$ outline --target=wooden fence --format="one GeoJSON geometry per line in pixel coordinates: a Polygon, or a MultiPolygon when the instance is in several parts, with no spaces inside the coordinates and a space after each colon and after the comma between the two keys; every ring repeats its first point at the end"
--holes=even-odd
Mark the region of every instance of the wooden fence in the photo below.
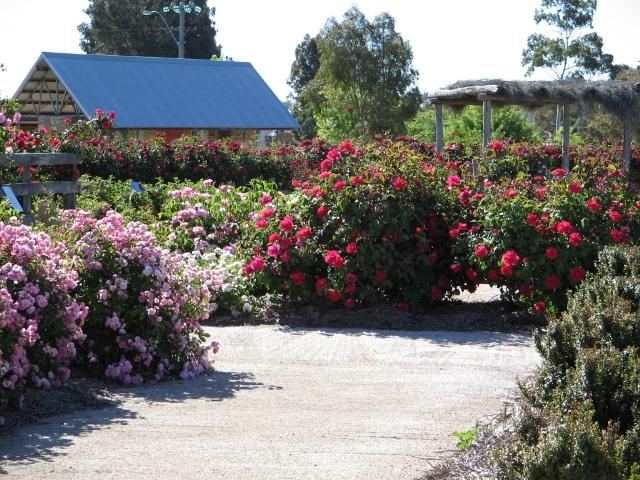
{"type": "MultiPolygon", "coordinates": [[[[81,184],[76,181],[58,181],[32,182],[30,167],[45,166],[78,165],[81,161],[76,154],[68,153],[18,153],[14,154],[0,154],[0,167],[6,167],[11,166],[22,167],[23,171],[20,183],[8,184],[3,186],[10,187],[15,196],[20,198],[20,204],[24,212],[23,223],[30,226],[34,219],[32,209],[32,196],[37,195],[64,194],[64,209],[74,209],[76,202],[76,194],[81,191],[81,184]]],[[[3,191],[0,195],[4,195],[3,191]]]]}

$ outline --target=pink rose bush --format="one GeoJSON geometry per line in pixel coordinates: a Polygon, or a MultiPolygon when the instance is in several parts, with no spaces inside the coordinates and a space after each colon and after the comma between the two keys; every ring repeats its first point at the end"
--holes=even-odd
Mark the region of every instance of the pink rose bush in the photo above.
{"type": "Polygon", "coordinates": [[[204,267],[197,257],[169,252],[158,245],[154,236],[143,223],[132,222],[127,224],[119,214],[111,211],[98,220],[81,211],[66,211],[64,215],[59,233],[76,259],[80,276],[76,294],[87,306],[90,312],[84,327],[87,339],[80,347],[81,362],[95,373],[128,384],[138,384],[149,378],[162,379],[169,377],[191,378],[210,369],[209,347],[203,344],[206,336],[199,322],[206,319],[215,307],[215,295],[222,282],[215,273],[204,267]]]}
{"type": "Polygon", "coordinates": [[[0,299],[2,306],[0,317],[0,412],[11,403],[19,406],[22,402],[22,391],[27,386],[48,388],[59,385],[70,376],[70,363],[77,358],[77,347],[83,343],[85,335],[82,328],[88,313],[88,307],[69,293],[78,285],[78,276],[65,252],[64,246],[54,241],[47,235],[16,224],[0,223],[0,299]]]}

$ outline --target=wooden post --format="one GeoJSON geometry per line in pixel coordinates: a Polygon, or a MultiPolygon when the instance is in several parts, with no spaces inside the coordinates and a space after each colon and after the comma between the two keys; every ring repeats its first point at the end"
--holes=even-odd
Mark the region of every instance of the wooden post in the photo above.
{"type": "Polygon", "coordinates": [[[562,168],[569,172],[570,169],[570,158],[569,154],[570,132],[570,124],[569,120],[570,106],[569,104],[563,104],[563,139],[562,148],[563,152],[562,161],[562,168]]]}
{"type": "MultiPolygon", "coordinates": [[[[26,192],[22,197],[22,205],[24,213],[23,222],[26,225],[32,225],[34,218],[32,211],[32,195],[26,192]]],[[[22,183],[26,184],[30,184],[32,178],[31,176],[30,165],[23,165],[22,183]]]]}
{"type": "Polygon", "coordinates": [[[490,99],[484,99],[483,102],[483,144],[486,149],[491,141],[491,127],[492,105],[490,99]]]}
{"type": "Polygon", "coordinates": [[[436,139],[436,150],[438,153],[442,151],[444,142],[443,135],[443,123],[442,108],[442,104],[438,102],[434,104],[435,108],[436,116],[436,129],[435,133],[436,139]]]}
{"type": "Polygon", "coordinates": [[[623,167],[624,171],[628,174],[630,170],[631,160],[632,133],[632,123],[629,118],[625,118],[624,125],[623,155],[623,167]]]}

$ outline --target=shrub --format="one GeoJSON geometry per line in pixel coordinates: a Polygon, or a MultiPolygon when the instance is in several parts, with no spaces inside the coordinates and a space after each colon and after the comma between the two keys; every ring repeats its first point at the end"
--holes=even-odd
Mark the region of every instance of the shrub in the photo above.
{"type": "Polygon", "coordinates": [[[207,319],[214,306],[214,294],[220,287],[221,281],[215,273],[201,266],[198,258],[169,252],[159,247],[154,237],[143,224],[135,222],[126,224],[123,218],[114,212],[107,212],[104,218],[97,220],[80,211],[67,211],[57,234],[63,238],[76,257],[79,266],[80,280],[76,294],[90,309],[85,328],[87,340],[82,346],[80,362],[97,375],[128,383],[139,383],[148,378],[159,379],[176,376],[183,378],[192,377],[209,369],[208,347],[201,345],[206,336],[199,322],[207,319]]]}
{"type": "Polygon", "coordinates": [[[529,406],[519,424],[515,440],[498,452],[499,478],[508,479],[586,478],[619,479],[635,478],[640,460],[640,324],[638,313],[640,306],[640,247],[608,247],[600,254],[595,274],[582,284],[571,297],[565,315],[551,321],[547,336],[537,338],[537,347],[544,360],[535,388],[527,393],[529,406]]]}
{"type": "Polygon", "coordinates": [[[548,177],[538,176],[528,179],[519,176],[514,180],[497,183],[485,182],[483,197],[475,213],[477,232],[460,235],[458,248],[463,261],[468,260],[490,283],[503,287],[506,298],[533,306],[539,311],[562,311],[566,303],[566,293],[580,283],[588,272],[592,271],[599,251],[608,244],[629,244],[638,232],[638,210],[633,192],[628,191],[626,180],[620,171],[613,166],[598,167],[594,158],[591,174],[582,174],[577,167],[570,176],[560,168],[551,171],[548,177]]]}
{"type": "MultiPolygon", "coordinates": [[[[26,227],[0,223],[0,294],[2,298],[3,310],[0,320],[0,411],[11,402],[21,404],[23,390],[26,385],[49,388],[58,385],[70,376],[69,364],[76,356],[76,345],[84,339],[82,328],[87,312],[87,307],[73,298],[69,293],[77,286],[77,273],[64,253],[62,245],[53,241],[44,233],[32,231],[26,227]]],[[[0,416],[0,424],[5,422],[0,416]]]]}
{"type": "MultiPolygon", "coordinates": [[[[242,228],[245,233],[244,248],[251,257],[244,269],[260,290],[285,293],[291,299],[342,305],[350,309],[359,303],[387,300],[404,309],[419,309],[422,305],[442,299],[461,287],[475,288],[475,273],[452,260],[450,229],[467,229],[463,221],[466,213],[458,198],[469,193],[460,176],[463,165],[453,162],[427,162],[425,157],[404,144],[383,142],[358,151],[349,142],[343,142],[340,147],[329,151],[314,175],[307,180],[294,182],[296,192],[284,197],[276,197],[253,215],[242,228]],[[452,184],[445,188],[448,177],[452,184]]],[[[467,207],[475,200],[469,196],[467,207]]]]}

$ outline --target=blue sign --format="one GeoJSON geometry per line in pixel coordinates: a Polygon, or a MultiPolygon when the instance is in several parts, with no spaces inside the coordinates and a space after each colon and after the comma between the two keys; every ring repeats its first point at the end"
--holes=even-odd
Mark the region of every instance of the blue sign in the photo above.
{"type": "Polygon", "coordinates": [[[6,196],[10,201],[15,210],[16,210],[20,213],[23,213],[24,211],[22,206],[18,200],[15,194],[10,186],[2,186],[2,190],[3,190],[6,196]]]}
{"type": "Polygon", "coordinates": [[[131,187],[134,192],[140,193],[144,192],[144,188],[139,181],[131,181],[131,187]]]}

